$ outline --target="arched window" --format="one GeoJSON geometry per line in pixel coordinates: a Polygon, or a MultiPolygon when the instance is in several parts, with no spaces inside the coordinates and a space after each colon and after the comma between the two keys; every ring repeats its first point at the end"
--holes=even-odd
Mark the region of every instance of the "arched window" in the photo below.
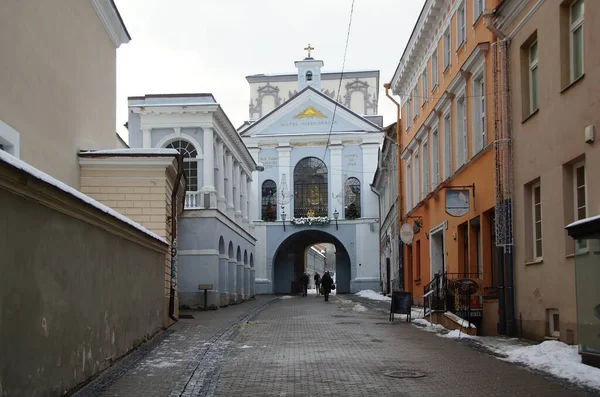
{"type": "Polygon", "coordinates": [[[306,81],[312,81],[313,75],[311,71],[310,70],[306,72],[306,81]]]}
{"type": "Polygon", "coordinates": [[[325,163],[319,159],[314,157],[309,157],[301,160],[296,166],[294,170],[294,217],[321,216],[328,216],[328,172],[325,163]]]}
{"type": "Polygon", "coordinates": [[[277,205],[277,187],[276,183],[272,180],[265,180],[262,185],[262,221],[276,221],[277,205]]]}
{"type": "Polygon", "coordinates": [[[351,177],[346,180],[345,185],[344,193],[345,209],[345,218],[350,219],[360,218],[361,208],[361,185],[359,180],[355,177],[351,177]]]}
{"type": "Polygon", "coordinates": [[[166,145],[166,148],[170,148],[178,150],[183,156],[183,161],[184,173],[186,177],[186,191],[198,191],[198,168],[197,149],[190,143],[183,140],[177,140],[166,145]]]}

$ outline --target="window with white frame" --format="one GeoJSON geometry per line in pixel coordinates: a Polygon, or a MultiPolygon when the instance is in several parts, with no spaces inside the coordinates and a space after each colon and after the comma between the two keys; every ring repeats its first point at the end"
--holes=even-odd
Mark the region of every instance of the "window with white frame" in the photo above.
{"type": "Polygon", "coordinates": [[[449,111],[444,117],[443,129],[444,137],[443,146],[444,144],[444,179],[448,179],[452,173],[452,141],[451,118],[449,111]]]}
{"type": "Polygon", "coordinates": [[[412,205],[411,201],[412,197],[411,185],[412,185],[411,181],[412,171],[411,164],[410,160],[408,160],[406,166],[406,173],[405,177],[406,181],[406,207],[407,211],[411,211],[409,210],[412,209],[412,205]]]}
{"type": "Polygon", "coordinates": [[[410,127],[411,125],[411,119],[412,121],[411,114],[411,105],[412,107],[411,101],[411,97],[409,94],[406,103],[406,127],[407,131],[410,127]]]}
{"type": "Polygon", "coordinates": [[[538,67],[538,44],[537,40],[530,45],[529,50],[529,91],[530,113],[531,114],[538,109],[538,67]]]}
{"type": "Polygon", "coordinates": [[[462,1],[457,10],[457,19],[456,17],[457,25],[457,49],[465,42],[466,38],[466,9],[464,1],[462,1]]]}
{"type": "Polygon", "coordinates": [[[483,12],[485,7],[485,0],[473,0],[474,5],[473,8],[474,12],[473,13],[473,23],[475,23],[479,18],[483,12]]]}
{"type": "Polygon", "coordinates": [[[192,143],[184,140],[176,140],[165,146],[165,148],[176,149],[183,157],[183,169],[186,180],[186,191],[194,192],[199,190],[198,178],[199,158],[197,150],[192,143]]]}
{"type": "Polygon", "coordinates": [[[433,165],[432,174],[432,188],[436,188],[440,182],[439,151],[439,137],[438,130],[437,128],[432,131],[432,167],[433,165]]]}
{"type": "Polygon", "coordinates": [[[570,59],[570,72],[571,82],[575,81],[584,74],[584,0],[576,0],[570,5],[569,20],[570,35],[569,39],[570,59]]]}
{"type": "Polygon", "coordinates": [[[466,163],[467,159],[467,137],[466,126],[467,128],[466,118],[467,114],[466,109],[466,98],[463,92],[458,98],[456,102],[456,139],[457,161],[457,168],[459,168],[466,163]]]}
{"type": "Polygon", "coordinates": [[[422,102],[423,106],[425,106],[427,102],[428,92],[428,80],[427,69],[426,67],[422,74],[422,88],[423,98],[422,102]]]}
{"type": "MultiPolygon", "coordinates": [[[[575,221],[587,218],[587,194],[585,163],[579,163],[573,166],[573,170],[574,202],[575,206],[574,211],[574,219],[575,221]]],[[[579,239],[576,244],[576,252],[581,252],[587,250],[587,240],[579,239]]]]}
{"type": "Polygon", "coordinates": [[[429,186],[430,177],[429,172],[429,149],[428,142],[425,140],[422,145],[422,198],[425,198],[430,191],[429,186]]]}
{"type": "Polygon", "coordinates": [[[532,221],[533,259],[538,260],[542,259],[543,255],[542,230],[542,218],[541,195],[541,186],[539,182],[532,185],[531,189],[532,215],[532,221]]]}
{"type": "Polygon", "coordinates": [[[451,37],[450,28],[448,27],[444,33],[444,42],[443,40],[444,48],[443,58],[444,66],[444,70],[446,70],[449,66],[451,62],[451,37]]]}
{"type": "Polygon", "coordinates": [[[418,87],[416,84],[413,90],[413,119],[416,119],[418,116],[419,110],[418,87]]]}
{"type": "Polygon", "coordinates": [[[438,57],[438,51],[437,42],[431,58],[432,72],[432,91],[438,85],[439,81],[438,82],[439,78],[438,70],[439,66],[438,57]]]}
{"type": "Polygon", "coordinates": [[[473,126],[472,141],[473,139],[472,148],[472,153],[474,155],[483,149],[487,142],[486,135],[486,97],[484,72],[482,72],[476,76],[473,81],[473,91],[474,95],[472,103],[473,109],[473,126]]]}
{"type": "Polygon", "coordinates": [[[413,176],[412,181],[413,179],[413,206],[417,204],[420,200],[419,199],[420,194],[419,183],[419,157],[418,148],[415,152],[413,160],[413,176]]]}

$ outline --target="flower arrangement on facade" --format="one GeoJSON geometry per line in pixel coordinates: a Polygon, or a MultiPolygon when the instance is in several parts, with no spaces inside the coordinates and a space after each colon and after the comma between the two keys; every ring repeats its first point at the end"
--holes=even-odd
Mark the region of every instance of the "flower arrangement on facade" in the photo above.
{"type": "Polygon", "coordinates": [[[295,225],[324,225],[330,223],[330,219],[328,217],[324,216],[322,217],[314,216],[312,217],[308,217],[292,218],[290,222],[295,225]]]}

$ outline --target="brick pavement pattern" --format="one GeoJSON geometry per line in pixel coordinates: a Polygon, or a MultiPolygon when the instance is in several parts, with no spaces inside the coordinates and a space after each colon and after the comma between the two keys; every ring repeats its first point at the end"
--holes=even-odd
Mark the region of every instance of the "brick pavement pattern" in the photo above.
{"type": "Polygon", "coordinates": [[[500,360],[465,343],[439,337],[402,322],[388,323],[387,318],[387,305],[342,296],[332,297],[330,302],[323,302],[322,297],[310,296],[285,298],[261,295],[255,300],[215,311],[193,313],[195,319],[183,319],[149,343],[123,359],[74,395],[78,397],[102,396],[365,396],[594,396],[598,394],[575,388],[500,360]],[[422,377],[396,378],[387,375],[405,375],[422,377]]]}

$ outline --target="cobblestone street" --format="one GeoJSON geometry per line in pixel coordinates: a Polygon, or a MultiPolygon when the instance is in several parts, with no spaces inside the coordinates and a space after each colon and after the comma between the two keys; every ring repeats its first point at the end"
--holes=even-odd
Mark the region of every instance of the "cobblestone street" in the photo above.
{"type": "Polygon", "coordinates": [[[388,323],[384,304],[359,304],[349,297],[335,296],[327,303],[313,294],[305,298],[299,296],[288,298],[260,296],[255,300],[216,311],[193,313],[194,319],[184,319],[107,371],[74,396],[314,396],[318,395],[349,396],[593,396],[598,394],[581,390],[498,359],[489,354],[476,349],[467,342],[444,339],[403,322],[388,323]]]}

